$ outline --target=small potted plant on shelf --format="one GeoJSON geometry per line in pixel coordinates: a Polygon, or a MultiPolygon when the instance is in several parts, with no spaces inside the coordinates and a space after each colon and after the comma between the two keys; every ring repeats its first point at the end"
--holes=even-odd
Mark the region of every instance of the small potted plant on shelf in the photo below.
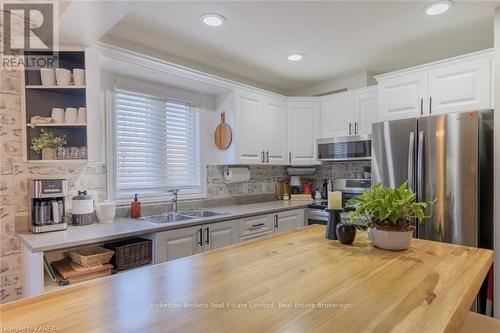
{"type": "Polygon", "coordinates": [[[416,219],[420,222],[432,215],[425,215],[425,209],[434,207],[435,201],[421,202],[416,202],[416,195],[405,182],[397,188],[385,187],[380,183],[375,185],[358,196],[351,198],[348,203],[348,206],[354,206],[355,210],[349,213],[351,223],[369,228],[369,232],[374,246],[384,249],[391,250],[406,250],[410,245],[413,233],[415,229],[411,222],[416,219]]]}
{"type": "Polygon", "coordinates": [[[36,152],[42,154],[42,160],[56,160],[56,149],[65,145],[66,145],[66,141],[64,136],[55,136],[53,132],[48,131],[42,128],[40,136],[33,138],[31,144],[31,149],[36,152]]]}

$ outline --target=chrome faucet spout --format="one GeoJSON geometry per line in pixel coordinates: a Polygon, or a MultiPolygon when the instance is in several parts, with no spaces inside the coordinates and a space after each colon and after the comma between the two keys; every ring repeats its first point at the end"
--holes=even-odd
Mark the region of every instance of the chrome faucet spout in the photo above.
{"type": "Polygon", "coordinates": [[[173,213],[177,213],[177,207],[178,195],[179,189],[175,189],[168,192],[172,194],[171,203],[171,212],[173,213]]]}

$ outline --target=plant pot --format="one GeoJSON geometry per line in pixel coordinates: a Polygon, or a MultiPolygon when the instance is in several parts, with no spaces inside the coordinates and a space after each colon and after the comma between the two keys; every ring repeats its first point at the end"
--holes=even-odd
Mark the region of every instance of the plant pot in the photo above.
{"type": "Polygon", "coordinates": [[[312,194],[312,184],[304,184],[303,186],[304,190],[304,194],[312,194]]]}
{"type": "Polygon", "coordinates": [[[371,239],[374,246],[382,249],[391,250],[405,250],[409,248],[413,235],[414,229],[413,225],[409,230],[393,231],[373,229],[369,229],[369,234],[371,239]]]}
{"type": "Polygon", "coordinates": [[[350,224],[337,224],[336,228],[336,232],[339,242],[343,244],[352,244],[355,238],[356,232],[356,228],[354,225],[350,224]]]}
{"type": "Polygon", "coordinates": [[[55,160],[56,158],[56,149],[52,148],[44,148],[42,151],[42,160],[55,160]]]}

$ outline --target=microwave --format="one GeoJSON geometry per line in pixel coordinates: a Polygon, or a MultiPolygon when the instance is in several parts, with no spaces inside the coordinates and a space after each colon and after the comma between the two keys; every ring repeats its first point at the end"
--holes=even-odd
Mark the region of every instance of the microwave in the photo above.
{"type": "Polygon", "coordinates": [[[371,160],[371,155],[372,147],[370,134],[364,135],[355,135],[339,137],[317,139],[317,144],[318,160],[323,161],[346,161],[367,160],[371,160]]]}

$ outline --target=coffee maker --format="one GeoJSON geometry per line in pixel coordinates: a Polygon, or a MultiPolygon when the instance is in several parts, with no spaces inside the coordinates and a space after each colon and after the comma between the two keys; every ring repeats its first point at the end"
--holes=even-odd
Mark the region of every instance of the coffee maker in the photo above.
{"type": "Polygon", "coordinates": [[[31,219],[30,230],[34,233],[41,233],[45,232],[63,230],[67,229],[67,223],[65,219],[65,196],[67,196],[67,180],[63,179],[33,179],[29,181],[31,219]]]}

